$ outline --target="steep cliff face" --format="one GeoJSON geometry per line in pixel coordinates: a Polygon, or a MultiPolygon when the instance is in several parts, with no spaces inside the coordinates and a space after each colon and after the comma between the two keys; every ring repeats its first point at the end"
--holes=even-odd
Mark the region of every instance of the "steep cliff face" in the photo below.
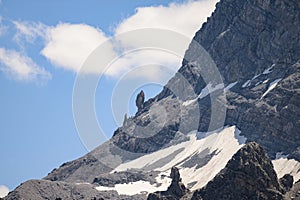
{"type": "MultiPolygon", "coordinates": [[[[300,140],[299,106],[300,98],[299,90],[300,82],[299,72],[300,62],[300,2],[296,0],[269,0],[265,1],[255,0],[224,0],[219,2],[214,13],[196,34],[192,43],[186,53],[185,58],[179,72],[192,86],[196,94],[200,94],[207,84],[201,74],[202,68],[195,63],[197,53],[193,43],[198,43],[206,49],[216,64],[226,86],[231,84],[235,84],[226,94],[226,119],[225,124],[236,125],[250,141],[255,141],[262,145],[274,159],[276,152],[283,152],[299,159],[298,147],[300,140]]],[[[202,131],[206,131],[210,122],[211,102],[204,99],[197,99],[200,106],[200,121],[198,129],[202,131]]],[[[163,98],[171,94],[168,88],[182,88],[181,84],[175,76],[167,85],[158,98],[163,98]]],[[[195,97],[189,97],[182,91],[180,99],[189,99],[195,97]]]]}

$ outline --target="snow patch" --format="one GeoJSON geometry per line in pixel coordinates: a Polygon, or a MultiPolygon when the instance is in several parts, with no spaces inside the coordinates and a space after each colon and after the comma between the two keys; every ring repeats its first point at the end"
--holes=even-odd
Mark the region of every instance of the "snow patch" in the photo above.
{"type": "Polygon", "coordinates": [[[200,93],[196,98],[189,100],[186,101],[181,104],[184,106],[188,106],[196,102],[197,102],[198,99],[201,99],[205,97],[211,93],[215,91],[220,89],[224,89],[224,93],[228,91],[238,83],[238,81],[237,81],[229,84],[224,88],[224,84],[219,84],[213,87],[211,83],[207,84],[205,88],[202,89],[200,93]]]}
{"type": "Polygon", "coordinates": [[[223,37],[226,33],[230,31],[230,29],[228,29],[219,34],[219,36],[217,38],[219,39],[223,37]]]}
{"type": "Polygon", "coordinates": [[[169,176],[171,172],[171,170],[163,172],[159,174],[157,174],[159,175],[155,178],[158,185],[160,185],[160,188],[164,188],[166,189],[161,189],[161,191],[166,190],[167,190],[168,186],[170,186],[170,185],[172,181],[172,180],[169,176]]]}
{"type": "MultiPolygon", "coordinates": [[[[253,77],[252,77],[251,81],[250,79],[245,82],[242,86],[242,88],[248,87],[250,86],[252,81],[257,78],[263,74],[264,75],[271,73],[273,71],[272,69],[274,68],[275,64],[273,64],[273,65],[265,70],[264,71],[262,74],[258,74],[253,77]]],[[[263,83],[264,83],[268,82],[269,79],[266,80],[262,82],[263,83]]],[[[258,83],[257,82],[255,86],[259,85],[260,83],[261,85],[261,82],[258,83]]]]}
{"type": "Polygon", "coordinates": [[[264,84],[268,82],[270,80],[268,79],[264,80],[262,83],[264,84]]]}
{"type": "Polygon", "coordinates": [[[238,81],[231,83],[227,85],[224,89],[225,93],[226,92],[228,91],[238,83],[238,81]]]}
{"type": "Polygon", "coordinates": [[[278,82],[282,80],[281,78],[279,79],[277,79],[270,83],[270,84],[266,92],[262,95],[261,99],[265,96],[272,90],[277,86],[278,82]]]}
{"type": "Polygon", "coordinates": [[[260,76],[262,74],[257,74],[259,75],[255,75],[251,80],[252,81],[260,76]]]}
{"type": "Polygon", "coordinates": [[[183,106],[190,106],[188,105],[192,104],[198,100],[198,96],[197,98],[190,100],[188,100],[182,103],[183,106]]]}
{"type": "Polygon", "coordinates": [[[222,89],[224,88],[224,84],[222,83],[223,84],[219,84],[213,87],[211,83],[207,84],[205,88],[203,88],[199,96],[197,97],[201,99],[205,97],[211,93],[217,90],[222,89]]]}
{"type": "MultiPolygon", "coordinates": [[[[122,164],[115,168],[111,173],[117,172],[124,171],[131,169],[141,169],[145,167],[149,166],[154,163],[162,159],[167,157],[177,150],[184,148],[183,153],[187,147],[193,143],[190,138],[190,141],[183,142],[179,144],[171,146],[167,148],[159,150],[150,154],[145,155],[136,159],[122,164]]],[[[178,155],[182,155],[182,152],[178,154],[175,158],[179,156],[178,155]]],[[[159,171],[165,171],[163,170],[156,170],[159,171]]],[[[172,167],[168,168],[171,169],[171,168],[172,167]]]]}
{"type": "Polygon", "coordinates": [[[99,191],[109,191],[114,190],[118,192],[118,194],[123,195],[132,195],[144,193],[152,193],[158,191],[162,191],[167,190],[168,186],[170,185],[171,181],[166,181],[162,183],[165,183],[160,185],[160,186],[150,184],[150,182],[146,181],[135,181],[137,182],[133,182],[122,184],[117,184],[113,187],[99,186],[94,188],[97,189],[99,191]]]}
{"type": "Polygon", "coordinates": [[[242,88],[249,87],[251,84],[251,80],[247,80],[242,86],[242,88]]]}
{"type": "Polygon", "coordinates": [[[254,76],[254,78],[253,76],[251,80],[247,80],[242,86],[242,88],[249,87],[250,86],[252,81],[260,76],[262,74],[258,74],[254,76]]]}
{"type": "Polygon", "coordinates": [[[294,183],[298,181],[300,178],[300,163],[297,161],[293,159],[288,159],[287,156],[282,156],[284,155],[280,154],[279,159],[276,159],[272,161],[273,165],[278,177],[279,178],[283,177],[285,174],[289,174],[293,176],[294,180],[294,183]]]}
{"type": "Polygon", "coordinates": [[[262,83],[262,81],[260,81],[256,83],[255,86],[256,86],[262,83]]]}
{"type": "Polygon", "coordinates": [[[203,144],[200,145],[200,151],[206,148],[210,149],[210,153],[216,150],[217,154],[204,166],[198,169],[196,167],[190,168],[181,168],[180,171],[182,179],[182,182],[186,185],[193,182],[197,182],[191,189],[193,190],[198,189],[204,186],[211,180],[225,167],[227,163],[238,150],[243,146],[246,139],[245,137],[239,135],[240,131],[234,126],[223,129],[220,133],[215,133],[204,139],[203,144]]]}
{"type": "Polygon", "coordinates": [[[213,87],[211,83],[208,83],[205,88],[202,89],[200,93],[196,98],[189,100],[186,101],[181,104],[184,106],[188,106],[193,103],[196,102],[197,102],[198,99],[201,99],[205,97],[211,93],[217,90],[222,89],[224,88],[224,84],[219,84],[213,87]]]}
{"type": "Polygon", "coordinates": [[[264,75],[267,74],[271,73],[273,70],[272,70],[275,65],[274,63],[272,66],[266,69],[263,73],[264,75]]]}

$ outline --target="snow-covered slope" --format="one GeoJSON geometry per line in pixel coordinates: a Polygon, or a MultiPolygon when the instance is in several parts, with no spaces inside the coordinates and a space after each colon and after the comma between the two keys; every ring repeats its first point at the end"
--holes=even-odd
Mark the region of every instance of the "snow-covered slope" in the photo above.
{"type": "Polygon", "coordinates": [[[157,183],[152,185],[148,182],[142,181],[133,182],[128,184],[117,184],[113,187],[97,187],[98,190],[115,190],[120,194],[126,194],[131,195],[140,193],[144,191],[149,192],[166,190],[169,185],[171,180],[168,177],[170,170],[173,166],[177,166],[180,170],[183,183],[192,189],[198,189],[205,185],[222,169],[223,169],[234,153],[244,145],[246,138],[239,135],[240,131],[234,126],[226,127],[219,131],[208,133],[200,133],[195,131],[190,133],[188,141],[145,155],[139,158],[120,165],[111,172],[111,173],[135,169],[150,171],[158,171],[159,173],[155,179],[157,183]]]}
{"type": "MultiPolygon", "coordinates": [[[[113,187],[107,187],[101,186],[95,188],[101,191],[116,190],[119,194],[130,195],[145,193],[150,193],[156,191],[165,191],[170,184],[171,180],[169,176],[171,168],[175,166],[179,168],[182,179],[182,182],[192,190],[198,189],[203,187],[221,171],[232,157],[246,142],[246,138],[240,135],[240,131],[234,126],[226,127],[218,131],[207,133],[202,133],[194,131],[189,134],[189,140],[176,145],[171,146],[122,164],[115,168],[111,173],[120,172],[130,170],[154,171],[159,172],[155,178],[156,182],[155,184],[145,181],[139,181],[121,184],[117,184],[113,187]]],[[[291,173],[294,177],[295,181],[299,180],[300,176],[299,170],[300,168],[300,163],[294,160],[290,160],[286,158],[281,157],[272,161],[279,178],[287,173],[291,173]]]]}
{"type": "Polygon", "coordinates": [[[282,158],[278,158],[272,161],[273,165],[278,177],[279,178],[283,177],[285,174],[289,174],[293,176],[294,180],[294,182],[297,182],[300,178],[300,162],[297,161],[293,159],[289,159],[286,157],[280,157],[282,158]]]}

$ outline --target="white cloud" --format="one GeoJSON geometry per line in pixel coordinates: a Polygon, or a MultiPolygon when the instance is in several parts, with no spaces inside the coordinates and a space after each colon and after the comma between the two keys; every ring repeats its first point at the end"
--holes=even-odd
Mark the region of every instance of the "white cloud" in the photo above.
{"type": "MultiPolygon", "coordinates": [[[[128,18],[124,19],[115,29],[115,35],[132,30],[143,28],[158,28],[171,30],[186,35],[189,39],[182,41],[169,41],[181,49],[179,57],[157,51],[151,51],[137,52],[133,54],[126,55],[121,57],[106,70],[103,74],[113,77],[118,77],[124,73],[129,71],[141,65],[154,63],[171,67],[176,71],[180,66],[184,53],[189,44],[190,40],[195,33],[211,14],[215,7],[217,0],[203,0],[199,1],[188,1],[184,3],[172,3],[167,6],[145,7],[137,8],[136,13],[128,18]]],[[[108,39],[101,30],[85,24],[68,24],[62,23],[54,27],[47,28],[46,44],[41,53],[55,65],[60,67],[77,72],[93,50],[108,39]]],[[[122,38],[122,47],[126,52],[126,47],[131,46],[136,47],[140,47],[141,43],[137,38],[148,39],[155,36],[138,35],[131,38],[127,37],[122,38]]],[[[143,74],[142,77],[155,78],[159,77],[159,74],[155,74],[156,69],[151,73],[143,74]]],[[[88,71],[96,74],[106,66],[99,66],[91,68],[88,71]]],[[[108,47],[104,53],[111,55],[120,55],[120,52],[110,52],[113,50],[108,47]]],[[[161,41],[172,40],[166,36],[161,38],[161,41]]],[[[97,63],[97,60],[92,61],[97,63]]],[[[98,64],[92,63],[96,66],[98,64]]]]}
{"type": "MultiPolygon", "coordinates": [[[[125,53],[127,47],[143,47],[146,41],[151,41],[154,37],[156,44],[162,44],[161,49],[169,49],[169,43],[181,50],[176,58],[168,54],[157,51],[151,51],[137,52],[133,54],[129,54],[121,57],[106,70],[97,57],[88,62],[95,66],[89,68],[87,72],[95,74],[104,69],[104,74],[113,77],[120,77],[123,73],[127,73],[140,65],[154,64],[165,65],[172,68],[174,72],[179,68],[186,49],[187,49],[191,39],[196,32],[211,14],[215,7],[215,4],[220,0],[201,0],[199,1],[187,1],[183,3],[172,3],[167,6],[154,6],[137,8],[135,14],[123,20],[115,29],[115,36],[128,31],[144,28],[155,28],[171,30],[177,33],[185,35],[187,39],[180,41],[173,38],[168,35],[160,36],[155,35],[155,31],[140,35],[135,35],[121,38],[118,45],[112,43],[108,45],[104,52],[99,52],[106,54],[110,58],[114,58],[125,53]],[[168,40],[167,47],[162,45],[168,40]],[[122,47],[123,52],[116,48],[122,47]]],[[[41,23],[25,22],[19,22],[15,21],[14,23],[18,31],[14,39],[19,43],[24,39],[28,42],[34,41],[36,37],[40,37],[44,39],[45,45],[40,53],[44,56],[54,65],[71,71],[78,72],[90,54],[101,44],[109,38],[99,29],[85,24],[77,24],[61,23],[53,27],[45,25],[41,23]]],[[[161,75],[154,72],[158,71],[153,69],[153,73],[142,74],[142,78],[146,76],[150,79],[159,77],[161,75]]]]}
{"type": "Polygon", "coordinates": [[[13,50],[9,50],[2,48],[0,48],[0,70],[14,79],[19,80],[47,80],[51,78],[51,74],[44,69],[39,66],[29,57],[13,50]]]}
{"type": "Polygon", "coordinates": [[[33,43],[37,37],[45,37],[45,33],[47,29],[47,26],[42,23],[38,22],[39,23],[26,21],[22,22],[18,21],[13,21],[13,25],[14,24],[17,31],[15,35],[14,34],[14,39],[22,48],[23,46],[23,42],[25,41],[31,43],[33,43]]]}
{"type": "Polygon", "coordinates": [[[108,39],[107,38],[104,33],[100,30],[91,26],[84,24],[74,24],[62,23],[54,27],[49,27],[47,30],[46,40],[46,44],[44,48],[41,52],[45,57],[55,65],[73,71],[78,72],[80,68],[84,62],[92,52],[97,47],[103,42],[108,39]]]}
{"type": "Polygon", "coordinates": [[[116,34],[117,34],[135,29],[144,28],[155,28],[168,29],[185,35],[191,38],[201,26],[207,19],[211,14],[215,8],[215,4],[220,0],[201,0],[199,1],[188,1],[184,3],[172,3],[167,6],[161,6],[141,7],[136,9],[136,13],[130,17],[122,21],[116,28],[116,34]]]}
{"type": "Polygon", "coordinates": [[[139,49],[141,50],[134,51],[128,54],[125,54],[111,64],[105,73],[103,73],[111,77],[119,77],[125,74],[127,78],[141,78],[145,80],[151,80],[156,81],[167,80],[165,75],[169,76],[174,75],[169,73],[170,70],[166,70],[163,74],[161,73],[163,68],[169,69],[173,66],[181,62],[182,58],[178,56],[162,50],[156,49],[139,49]],[[141,67],[144,70],[136,70],[141,67]],[[151,69],[146,69],[147,68],[153,68],[151,69]]]}
{"type": "MultiPolygon", "coordinates": [[[[175,73],[181,65],[181,62],[185,52],[193,37],[196,32],[212,13],[215,8],[215,4],[220,0],[203,0],[199,1],[189,1],[182,3],[172,3],[167,6],[161,6],[141,7],[136,9],[136,13],[128,18],[124,19],[115,29],[115,34],[117,35],[133,30],[146,28],[149,29],[149,33],[127,37],[123,37],[120,42],[124,47],[129,46],[139,48],[148,43],[144,41],[149,41],[161,45],[160,49],[171,50],[177,49],[178,56],[175,58],[165,53],[157,51],[146,51],[142,53],[140,52],[131,56],[126,56],[120,59],[119,64],[112,65],[112,70],[108,70],[108,75],[117,75],[125,71],[131,70],[139,65],[147,64],[155,62],[164,66],[171,67],[175,73]],[[159,35],[155,34],[160,32],[153,29],[170,30],[169,34],[167,31],[159,35]]],[[[150,79],[156,79],[161,76],[160,72],[155,74],[155,69],[152,73],[142,74],[136,75],[150,79]]]]}
{"type": "Polygon", "coordinates": [[[8,187],[4,186],[5,185],[0,185],[0,198],[2,198],[6,196],[9,192],[9,191],[8,187]]]}

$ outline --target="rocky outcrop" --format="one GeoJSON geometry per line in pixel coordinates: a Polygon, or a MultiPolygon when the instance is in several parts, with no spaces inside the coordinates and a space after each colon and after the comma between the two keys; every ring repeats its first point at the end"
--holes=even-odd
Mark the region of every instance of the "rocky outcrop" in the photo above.
{"type": "Polygon", "coordinates": [[[137,95],[136,100],[136,105],[138,109],[138,113],[139,112],[143,109],[144,105],[145,96],[143,90],[141,90],[141,92],[137,95]]]}
{"type": "Polygon", "coordinates": [[[290,191],[291,187],[292,189],[293,183],[294,181],[293,176],[289,175],[291,174],[286,174],[281,178],[280,177],[279,182],[284,191],[285,192],[290,191]]]}
{"type": "Polygon", "coordinates": [[[282,189],[278,180],[271,161],[267,156],[264,150],[256,143],[252,142],[247,144],[239,150],[227,164],[225,168],[211,181],[203,188],[193,193],[193,200],[199,199],[208,200],[214,199],[215,200],[221,200],[225,199],[230,200],[234,200],[238,199],[243,200],[255,200],[259,199],[261,200],[266,199],[279,200],[283,199],[282,189]]]}
{"type": "Polygon", "coordinates": [[[114,144],[115,144],[122,149],[125,149],[126,151],[138,153],[148,153],[156,151],[160,149],[166,144],[170,142],[175,136],[178,130],[179,125],[175,124],[174,126],[165,127],[156,134],[154,136],[148,137],[137,137],[133,135],[131,135],[125,132],[121,129],[117,129],[117,130],[114,134],[113,140],[114,144]]]}
{"type": "Polygon", "coordinates": [[[285,200],[300,200],[300,181],[297,181],[293,186],[290,191],[285,194],[284,199],[285,200]]]}
{"type": "Polygon", "coordinates": [[[178,168],[174,167],[172,167],[170,176],[172,179],[171,185],[168,187],[167,191],[156,192],[154,193],[149,194],[147,199],[150,200],[175,200],[179,199],[188,193],[189,191],[181,181],[180,174],[178,168]]]}

